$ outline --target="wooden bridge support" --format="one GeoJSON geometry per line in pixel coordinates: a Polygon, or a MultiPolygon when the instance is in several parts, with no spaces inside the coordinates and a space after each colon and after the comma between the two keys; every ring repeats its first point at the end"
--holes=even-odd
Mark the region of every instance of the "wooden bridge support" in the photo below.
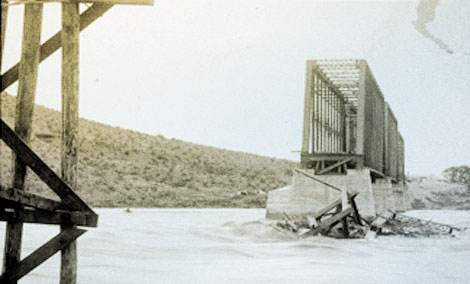
{"type": "MultiPolygon", "coordinates": [[[[61,94],[62,92],[62,133],[61,156],[61,175],[64,180],[74,188],[77,186],[78,166],[77,151],[78,153],[78,123],[79,119],[78,112],[79,86],[79,44],[80,22],[79,7],[78,3],[62,3],[62,31],[61,35],[62,51],[61,94]]],[[[77,280],[77,242],[73,240],[61,250],[61,257],[60,284],[75,284],[77,280]]],[[[61,232],[65,232],[76,227],[73,225],[65,224],[61,224],[61,232]]]]}
{"type": "MultiPolygon", "coordinates": [[[[39,53],[42,19],[42,14],[43,4],[26,4],[24,8],[24,16],[23,39],[21,57],[19,68],[20,72],[18,87],[17,104],[15,120],[15,131],[23,140],[28,141],[30,140],[32,125],[32,121],[38,72],[39,58],[39,53]],[[39,27],[38,29],[30,27],[39,27]]],[[[23,226],[21,218],[7,222],[7,233],[5,241],[5,250],[3,266],[3,271],[7,271],[13,269],[19,264],[21,257],[21,245],[23,226]]],[[[26,176],[26,166],[16,154],[14,162],[14,168],[13,187],[18,189],[23,190],[26,176]]],[[[20,217],[23,210],[22,205],[18,205],[14,207],[20,217]]],[[[11,283],[16,283],[16,281],[11,281],[11,283]]]]}
{"type": "Polygon", "coordinates": [[[153,5],[153,0],[71,0],[55,1],[62,3],[62,30],[41,45],[40,42],[43,4],[33,0],[7,0],[2,2],[1,55],[0,65],[3,61],[6,23],[9,4],[25,4],[23,43],[20,62],[2,74],[1,92],[18,80],[18,88],[17,105],[14,131],[0,118],[0,137],[15,153],[13,188],[3,188],[0,184],[0,221],[7,221],[7,227],[5,237],[4,264],[0,278],[0,283],[16,283],[22,277],[57,252],[61,250],[60,284],[74,284],[77,280],[77,255],[76,238],[86,231],[76,227],[79,226],[97,227],[98,217],[91,208],[71,190],[77,186],[78,118],[79,71],[79,33],[115,4],[153,5]],[[61,178],[49,168],[27,145],[30,139],[38,70],[38,64],[62,46],[62,73],[61,77],[62,115],[61,178]],[[56,236],[25,258],[20,258],[23,222],[60,225],[61,232],[56,236]],[[60,202],[38,196],[24,190],[27,166],[61,198],[60,202]],[[80,15],[78,3],[99,2],[94,4],[80,15]]]}

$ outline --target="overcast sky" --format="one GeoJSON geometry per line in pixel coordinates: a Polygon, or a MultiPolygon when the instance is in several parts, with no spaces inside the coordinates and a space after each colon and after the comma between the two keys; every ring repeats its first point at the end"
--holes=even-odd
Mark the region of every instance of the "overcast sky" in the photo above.
{"type": "MultiPolygon", "coordinates": [[[[80,116],[107,124],[201,144],[299,161],[299,153],[292,152],[300,149],[306,60],[326,58],[363,58],[367,60],[380,87],[398,119],[399,129],[405,139],[406,171],[411,174],[438,174],[449,166],[470,164],[470,0],[443,0],[435,9],[435,17],[425,27],[434,39],[439,38],[453,53],[448,52],[416,29],[412,22],[417,18],[417,1],[353,1],[207,0],[156,0],[154,6],[115,6],[81,34],[80,65],[80,116]]],[[[60,109],[60,51],[41,64],[36,102],[55,109],[60,109]]],[[[21,48],[22,5],[10,6],[3,71],[18,61],[21,48]]],[[[45,4],[43,30],[43,42],[60,28],[60,4],[45,4]]],[[[16,95],[16,84],[6,90],[16,95]]]]}

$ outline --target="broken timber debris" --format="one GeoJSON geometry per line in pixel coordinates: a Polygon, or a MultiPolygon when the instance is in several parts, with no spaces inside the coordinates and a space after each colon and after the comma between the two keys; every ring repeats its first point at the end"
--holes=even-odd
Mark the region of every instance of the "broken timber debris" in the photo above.
{"type": "Polygon", "coordinates": [[[299,234],[300,237],[304,237],[313,236],[318,234],[331,236],[339,238],[357,238],[364,237],[367,230],[365,230],[355,203],[354,198],[358,195],[356,193],[349,195],[347,208],[343,208],[342,199],[339,199],[329,205],[314,215],[305,215],[300,218],[294,218],[284,213],[284,220],[276,223],[277,227],[299,234]]]}
{"type": "MultiPolygon", "coordinates": [[[[279,229],[295,233],[298,237],[302,238],[319,235],[337,238],[365,238],[370,231],[376,236],[393,236],[416,237],[449,236],[454,237],[456,231],[461,231],[469,228],[461,228],[449,225],[407,216],[402,214],[389,213],[378,217],[371,222],[357,222],[362,220],[367,221],[356,215],[352,206],[342,210],[341,199],[331,204],[314,216],[312,215],[306,215],[293,217],[284,213],[284,219],[275,223],[275,229],[279,229]]],[[[353,194],[350,199],[354,204],[354,197],[358,194],[353,194]]]]}
{"type": "Polygon", "coordinates": [[[375,228],[378,235],[397,235],[409,237],[420,237],[443,236],[454,236],[455,232],[458,231],[464,230],[464,228],[455,227],[450,225],[433,222],[432,220],[425,220],[417,218],[407,216],[400,214],[396,214],[391,218],[387,219],[379,226],[375,228]]]}

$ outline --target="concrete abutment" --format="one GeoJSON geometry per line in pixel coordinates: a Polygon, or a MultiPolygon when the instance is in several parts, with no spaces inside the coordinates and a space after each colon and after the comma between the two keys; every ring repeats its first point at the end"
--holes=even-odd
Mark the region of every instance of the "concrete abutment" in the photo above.
{"type": "Polygon", "coordinates": [[[293,217],[305,215],[314,215],[328,205],[341,198],[341,192],[323,184],[326,183],[340,189],[346,188],[349,193],[359,193],[355,200],[361,216],[367,219],[372,219],[379,215],[385,215],[390,212],[393,213],[406,211],[409,207],[409,198],[406,183],[392,183],[392,178],[378,178],[372,179],[370,169],[365,168],[361,169],[348,169],[346,175],[315,175],[315,170],[307,169],[302,170],[306,175],[294,170],[291,186],[285,187],[269,192],[268,196],[266,212],[266,217],[272,219],[283,219],[285,214],[293,217]]]}

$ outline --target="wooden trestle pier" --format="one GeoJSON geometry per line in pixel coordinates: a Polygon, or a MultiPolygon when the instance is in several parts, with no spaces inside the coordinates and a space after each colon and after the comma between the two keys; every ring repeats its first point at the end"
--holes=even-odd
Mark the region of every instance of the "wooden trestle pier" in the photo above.
{"type": "Polygon", "coordinates": [[[9,5],[24,4],[23,41],[20,62],[2,74],[1,85],[2,92],[18,80],[18,92],[16,100],[16,114],[14,130],[3,121],[0,114],[0,139],[16,154],[13,162],[14,176],[10,186],[0,186],[0,221],[7,221],[2,273],[0,277],[0,283],[15,283],[43,262],[61,250],[60,284],[74,284],[77,280],[77,254],[76,239],[86,231],[77,227],[97,227],[98,215],[72,190],[77,187],[78,131],[79,63],[79,33],[116,4],[152,5],[154,0],[2,0],[1,9],[1,58],[3,63],[5,35],[9,5]],[[61,81],[62,103],[62,128],[61,173],[59,177],[28,145],[30,139],[39,63],[62,47],[62,70],[61,81]],[[23,223],[32,223],[60,225],[60,233],[26,257],[21,258],[21,250],[23,223]],[[41,33],[43,5],[51,2],[62,2],[62,29],[41,45],[41,33]],[[27,166],[60,197],[60,201],[45,198],[27,191],[25,187],[26,170],[27,166]],[[79,12],[79,3],[90,3],[93,5],[81,14],[79,12]]]}

